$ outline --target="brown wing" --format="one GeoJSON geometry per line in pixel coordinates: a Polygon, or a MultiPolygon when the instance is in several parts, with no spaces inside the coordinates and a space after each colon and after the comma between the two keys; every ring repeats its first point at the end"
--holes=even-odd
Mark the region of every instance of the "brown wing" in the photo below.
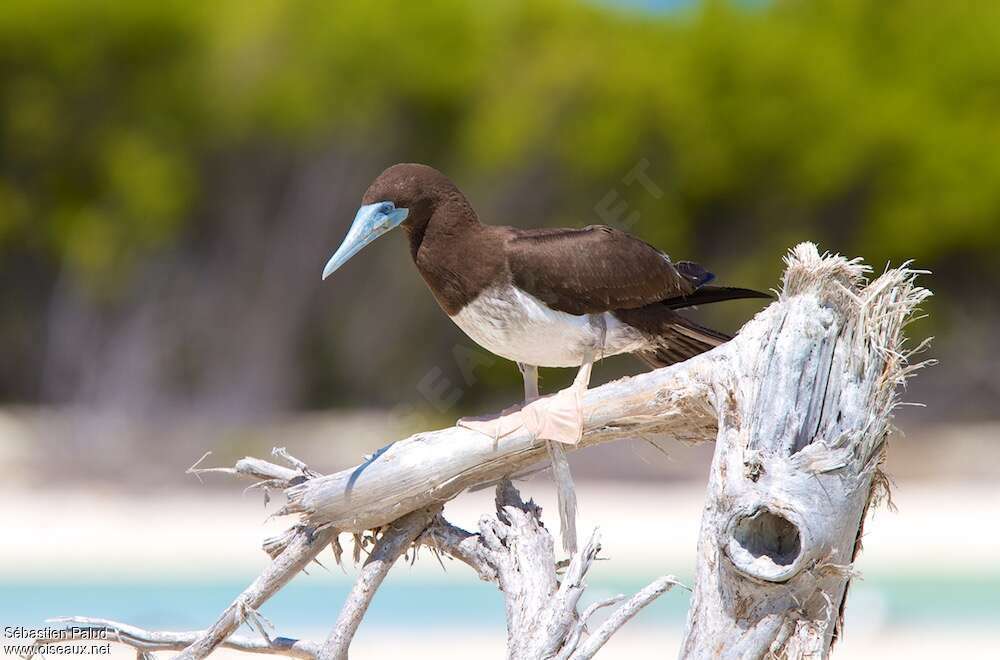
{"type": "Polygon", "coordinates": [[[691,294],[699,283],[678,271],[665,254],[646,243],[624,232],[604,226],[591,226],[581,229],[512,230],[507,244],[508,262],[514,285],[541,300],[554,309],[576,315],[637,308],[667,299],[691,294]]]}

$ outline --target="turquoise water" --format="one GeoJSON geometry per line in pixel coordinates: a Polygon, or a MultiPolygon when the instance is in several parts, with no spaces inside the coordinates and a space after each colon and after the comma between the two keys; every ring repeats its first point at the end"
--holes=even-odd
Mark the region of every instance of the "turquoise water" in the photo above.
{"type": "MultiPolygon", "coordinates": [[[[48,617],[77,614],[103,617],[152,628],[183,630],[202,628],[230,603],[246,584],[237,581],[207,582],[63,583],[7,581],[0,584],[0,625],[39,626],[48,617]]],[[[873,610],[885,625],[913,626],[940,625],[995,625],[1000,619],[1000,574],[982,577],[970,576],[931,579],[921,576],[878,577],[856,582],[850,597],[848,622],[873,610]]],[[[446,625],[472,629],[503,630],[504,620],[503,600],[494,586],[482,582],[394,580],[390,577],[378,593],[365,621],[366,627],[415,628],[446,625]]],[[[282,635],[301,636],[330,626],[351,584],[345,576],[315,573],[309,576],[302,576],[262,607],[262,612],[282,635]]],[[[675,588],[642,612],[630,625],[682,626],[689,602],[689,592],[675,588]]],[[[618,593],[632,593],[644,585],[637,580],[592,580],[584,603],[618,593]]]]}

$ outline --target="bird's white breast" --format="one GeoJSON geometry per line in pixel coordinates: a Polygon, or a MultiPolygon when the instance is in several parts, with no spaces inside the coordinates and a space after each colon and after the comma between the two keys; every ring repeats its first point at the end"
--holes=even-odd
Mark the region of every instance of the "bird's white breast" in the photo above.
{"type": "Polygon", "coordinates": [[[487,289],[451,318],[475,342],[496,355],[525,364],[544,367],[571,367],[580,366],[589,347],[595,347],[599,357],[634,351],[644,347],[646,340],[638,331],[622,323],[610,313],[601,314],[605,326],[603,351],[598,347],[603,329],[587,315],[578,316],[551,309],[538,299],[512,285],[487,289]]]}

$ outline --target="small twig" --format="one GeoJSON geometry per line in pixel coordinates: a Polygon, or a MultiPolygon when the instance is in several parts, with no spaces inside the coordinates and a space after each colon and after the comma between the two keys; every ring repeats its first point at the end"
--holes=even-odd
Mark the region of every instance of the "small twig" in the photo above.
{"type": "MultiPolygon", "coordinates": [[[[150,631],[134,626],[106,619],[76,616],[52,619],[48,622],[72,624],[55,636],[47,638],[36,638],[32,644],[42,646],[52,643],[61,643],[74,639],[92,640],[98,638],[132,647],[141,655],[157,651],[178,651],[195,642],[205,631],[172,632],[162,631],[150,631]]],[[[260,639],[234,636],[221,643],[221,647],[252,653],[277,655],[314,660],[320,647],[314,642],[281,637],[275,638],[269,642],[260,639]]]]}
{"type": "Polygon", "coordinates": [[[246,457],[237,461],[233,467],[215,467],[203,468],[199,467],[212,452],[207,452],[185,472],[188,474],[192,474],[202,482],[201,475],[213,473],[241,476],[257,479],[263,482],[270,482],[280,484],[282,488],[286,488],[295,480],[300,480],[304,477],[309,478],[314,478],[321,475],[312,471],[306,474],[297,470],[282,466],[252,457],[246,457]]]}
{"type": "Polygon", "coordinates": [[[559,648],[557,643],[567,636],[567,630],[571,630],[575,627],[577,607],[586,587],[584,578],[601,549],[599,530],[595,528],[583,551],[574,555],[562,579],[558,590],[553,600],[554,609],[549,631],[554,647],[559,648]]]}
{"type": "Polygon", "coordinates": [[[563,443],[545,441],[545,446],[551,462],[553,479],[556,487],[557,497],[557,507],[560,519],[560,527],[562,547],[565,552],[572,556],[576,554],[578,546],[576,523],[577,511],[577,498],[568,460],[563,443]]]}
{"type": "Polygon", "coordinates": [[[415,544],[426,546],[436,551],[442,552],[466,564],[475,570],[481,579],[488,582],[495,582],[497,577],[495,568],[489,561],[478,534],[474,534],[453,525],[439,515],[417,540],[415,544]]]}
{"type": "MultiPolygon", "coordinates": [[[[200,475],[201,472],[206,470],[205,469],[198,469],[198,467],[207,457],[211,455],[212,451],[207,451],[193,464],[186,470],[185,474],[192,474],[198,478],[199,482],[202,482],[200,475]]],[[[208,470],[212,470],[210,467],[208,470]]]]}
{"type": "Polygon", "coordinates": [[[411,512],[384,528],[370,555],[365,562],[357,579],[343,606],[334,628],[319,651],[318,660],[347,660],[349,646],[374,595],[392,566],[426,529],[441,510],[441,505],[411,512]]]}
{"type": "Polygon", "coordinates": [[[335,538],[336,532],[332,527],[318,530],[307,527],[298,527],[285,547],[273,560],[259,577],[223,612],[215,624],[190,643],[174,660],[200,660],[208,655],[221,644],[243,623],[245,619],[307,566],[335,538]]]}
{"type": "Polygon", "coordinates": [[[313,470],[303,461],[291,455],[285,447],[276,447],[272,449],[272,455],[279,457],[303,475],[312,478],[321,476],[320,473],[313,470]]]}
{"type": "Polygon", "coordinates": [[[572,655],[576,648],[583,633],[587,631],[587,622],[598,610],[618,603],[626,597],[622,593],[615,596],[598,601],[590,605],[580,616],[579,620],[567,637],[562,649],[555,660],[568,660],[572,655]]]}
{"type": "Polygon", "coordinates": [[[626,598],[625,594],[620,594],[615,596],[600,600],[592,604],[581,614],[580,619],[581,627],[585,628],[586,624],[593,615],[600,609],[614,605],[620,602],[626,598]]]}
{"type": "Polygon", "coordinates": [[[590,660],[610,638],[620,628],[644,607],[679,583],[674,576],[663,576],[652,583],[637,593],[612,613],[610,617],[592,634],[587,638],[571,656],[571,660],[590,660]]]}

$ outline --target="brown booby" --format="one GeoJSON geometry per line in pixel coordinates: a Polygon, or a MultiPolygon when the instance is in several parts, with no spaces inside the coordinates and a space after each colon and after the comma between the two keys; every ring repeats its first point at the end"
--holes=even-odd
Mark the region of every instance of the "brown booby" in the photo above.
{"type": "MultiPolygon", "coordinates": [[[[593,362],[608,356],[631,352],[655,368],[681,361],[724,343],[730,337],[699,325],[678,314],[677,309],[738,298],[769,298],[754,290],[707,285],[715,277],[699,265],[685,261],[674,262],[667,254],[623,231],[599,225],[576,229],[522,229],[482,224],[467,198],[450,179],[430,166],[418,164],[397,164],[383,171],[369,187],[345,240],[324,268],[324,280],[369,243],[399,225],[406,231],[413,261],[442,309],[467,335],[486,350],[517,363],[524,378],[526,404],[518,421],[538,438],[548,441],[557,480],[569,480],[568,465],[557,443],[578,443],[582,434],[581,396],[588,386],[593,362]],[[537,367],[580,367],[575,384],[552,397],[538,400],[537,367]]],[[[500,421],[461,423],[499,437],[504,434],[500,421]]],[[[561,502],[565,533],[572,511],[561,502]]]]}

